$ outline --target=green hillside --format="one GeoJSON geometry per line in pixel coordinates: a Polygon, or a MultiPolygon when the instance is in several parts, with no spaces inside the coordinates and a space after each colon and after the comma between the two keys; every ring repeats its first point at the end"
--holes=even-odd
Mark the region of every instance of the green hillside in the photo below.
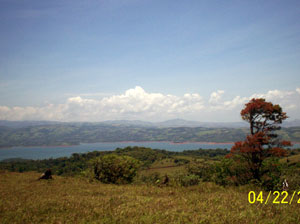
{"type": "MultiPolygon", "coordinates": [[[[187,141],[202,142],[232,142],[239,141],[245,138],[249,130],[246,128],[215,128],[193,127],[180,127],[166,128],[146,127],[134,126],[108,125],[93,123],[79,123],[77,124],[67,123],[61,124],[53,124],[16,128],[0,127],[0,147],[21,146],[35,146],[74,145],[82,143],[108,142],[131,141],[160,141],[183,142],[187,141]]],[[[280,136],[287,140],[296,141],[300,142],[300,127],[293,127],[289,128],[284,128],[279,131],[280,136]]]]}

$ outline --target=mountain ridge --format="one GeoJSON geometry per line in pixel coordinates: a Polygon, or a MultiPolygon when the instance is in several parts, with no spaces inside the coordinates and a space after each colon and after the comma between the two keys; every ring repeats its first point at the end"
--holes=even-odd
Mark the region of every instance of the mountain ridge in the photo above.
{"type": "MultiPolygon", "coordinates": [[[[190,127],[195,127],[218,128],[245,128],[249,126],[247,122],[243,121],[233,122],[204,122],[196,121],[181,119],[177,118],[159,122],[153,122],[138,120],[109,120],[97,122],[72,122],[50,121],[29,121],[31,120],[18,121],[0,120],[0,126],[12,128],[20,128],[34,126],[48,125],[63,124],[74,124],[78,125],[83,124],[100,124],[116,126],[126,126],[149,127],[190,127]]],[[[281,127],[300,127],[300,119],[289,121],[284,121],[281,127]]]]}

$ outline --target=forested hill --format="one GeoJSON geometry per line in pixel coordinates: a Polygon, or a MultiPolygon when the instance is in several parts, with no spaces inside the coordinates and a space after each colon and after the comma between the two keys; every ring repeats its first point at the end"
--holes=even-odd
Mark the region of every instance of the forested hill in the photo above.
{"type": "MultiPolygon", "coordinates": [[[[232,142],[244,139],[248,132],[248,128],[215,128],[193,127],[170,127],[166,128],[133,126],[129,125],[117,125],[93,123],[60,123],[56,124],[47,124],[15,128],[0,126],[0,147],[21,146],[43,146],[66,145],[75,145],[81,143],[109,142],[124,141],[164,141],[181,142],[190,141],[213,142],[232,142]]],[[[291,127],[289,128],[283,128],[279,133],[284,139],[294,141],[300,142],[300,127],[291,127]]]]}

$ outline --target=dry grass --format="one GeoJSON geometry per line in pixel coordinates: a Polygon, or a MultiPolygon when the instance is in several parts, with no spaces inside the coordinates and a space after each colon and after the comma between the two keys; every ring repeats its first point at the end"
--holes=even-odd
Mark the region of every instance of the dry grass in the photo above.
{"type": "Polygon", "coordinates": [[[287,163],[287,157],[288,159],[290,164],[296,163],[300,162],[300,154],[296,154],[298,155],[294,155],[290,156],[280,159],[280,162],[285,163],[287,163]]]}
{"type": "Polygon", "coordinates": [[[169,157],[168,159],[164,159],[155,161],[152,165],[151,163],[151,168],[163,167],[170,166],[176,166],[177,164],[175,163],[173,158],[170,159],[169,157]]]}
{"type": "Polygon", "coordinates": [[[140,175],[146,175],[144,176],[150,175],[154,173],[158,173],[162,176],[164,176],[166,174],[171,175],[183,172],[185,171],[185,167],[182,165],[183,166],[167,167],[158,167],[150,169],[140,171],[140,175]]]}
{"type": "Polygon", "coordinates": [[[244,223],[291,223],[300,223],[300,204],[293,203],[292,205],[282,204],[248,204],[248,197],[249,187],[239,188],[235,187],[223,188],[210,183],[204,183],[200,185],[186,188],[165,187],[161,188],[153,186],[139,185],[125,185],[121,186],[100,184],[96,182],[89,183],[86,179],[59,177],[54,177],[54,180],[46,181],[36,181],[39,174],[31,172],[22,174],[18,173],[0,172],[0,223],[107,223],[244,223]]]}

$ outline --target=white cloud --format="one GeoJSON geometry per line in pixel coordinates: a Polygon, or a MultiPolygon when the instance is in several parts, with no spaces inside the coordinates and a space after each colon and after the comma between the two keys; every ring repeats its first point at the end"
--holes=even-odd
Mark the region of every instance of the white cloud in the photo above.
{"type": "Polygon", "coordinates": [[[178,97],[173,95],[164,95],[160,93],[148,93],[144,91],[145,90],[138,86],[133,89],[130,89],[125,92],[125,94],[108,97],[104,98],[99,102],[102,108],[103,108],[114,113],[128,114],[129,115],[136,114],[136,116],[143,114],[148,117],[149,116],[162,116],[165,114],[173,115],[171,114],[181,114],[181,113],[197,111],[203,109],[203,102],[202,97],[198,94],[186,94],[182,97],[178,97]]]}
{"type": "Polygon", "coordinates": [[[82,96],[69,97],[63,104],[51,104],[41,107],[14,107],[0,106],[0,119],[7,120],[48,120],[71,121],[100,121],[114,119],[136,119],[154,121],[159,121],[168,119],[179,118],[207,121],[235,121],[240,120],[240,111],[250,99],[262,97],[271,102],[282,106],[284,111],[286,111],[290,117],[299,119],[300,99],[299,88],[295,91],[289,91],[271,90],[265,93],[248,96],[237,96],[229,100],[223,100],[224,91],[220,90],[216,91],[211,94],[209,99],[205,101],[198,93],[187,93],[182,96],[177,96],[169,94],[155,93],[148,93],[141,87],[137,86],[124,92],[123,94],[96,99],[87,98],[82,96]]]}
{"type": "Polygon", "coordinates": [[[98,121],[110,119],[158,119],[156,120],[172,118],[186,114],[197,113],[204,108],[203,104],[204,104],[202,97],[198,94],[185,94],[184,96],[180,97],[168,94],[167,96],[160,93],[148,93],[141,87],[138,86],[128,90],[123,94],[119,95],[114,95],[97,100],[93,99],[87,99],[80,96],[72,97],[68,98],[64,104],[55,105],[51,104],[44,107],[12,107],[0,106],[0,119],[11,120],[52,120],[75,121],[98,121]]]}
{"type": "Polygon", "coordinates": [[[297,92],[300,94],[300,88],[297,88],[296,91],[297,92]]]}
{"type": "Polygon", "coordinates": [[[229,110],[237,107],[240,107],[249,101],[251,99],[248,97],[243,97],[237,96],[233,98],[233,99],[229,101],[225,101],[223,104],[223,109],[229,110]]]}
{"type": "Polygon", "coordinates": [[[265,99],[270,101],[278,99],[283,99],[294,94],[294,92],[290,91],[271,90],[269,91],[265,94],[254,94],[253,93],[252,98],[265,98],[265,99]]]}
{"type": "Polygon", "coordinates": [[[210,104],[215,104],[219,103],[220,100],[222,96],[222,95],[226,92],[222,90],[218,90],[218,91],[211,93],[209,101],[210,104]]]}
{"type": "Polygon", "coordinates": [[[290,113],[290,117],[294,117],[298,119],[299,119],[299,115],[296,115],[296,113],[299,113],[300,107],[300,96],[298,93],[297,95],[297,90],[295,91],[285,91],[275,90],[271,90],[264,94],[254,94],[249,98],[265,98],[267,102],[268,101],[272,102],[274,104],[278,104],[282,107],[284,111],[288,112],[288,116],[290,113]]]}

